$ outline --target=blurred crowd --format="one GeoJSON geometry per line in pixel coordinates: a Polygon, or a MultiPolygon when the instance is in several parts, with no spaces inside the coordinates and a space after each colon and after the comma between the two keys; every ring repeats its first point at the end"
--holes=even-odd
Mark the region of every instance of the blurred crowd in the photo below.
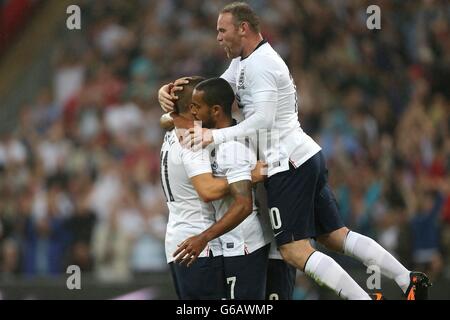
{"type": "MultiPolygon", "coordinates": [[[[0,136],[0,277],[53,275],[63,273],[68,265],[75,264],[105,280],[125,281],[136,274],[165,270],[164,239],[167,210],[159,176],[159,150],[164,132],[159,127],[160,108],[157,102],[157,91],[160,85],[186,75],[219,76],[229,63],[216,41],[216,18],[225,1],[174,0],[156,1],[135,0],[134,1],[79,1],[82,14],[82,31],[62,30],[52,69],[48,71],[54,79],[23,107],[16,131],[0,136]]],[[[287,62],[296,82],[300,100],[299,118],[303,128],[321,144],[327,159],[331,184],[335,190],[343,218],[349,227],[375,238],[409,267],[429,272],[432,278],[450,273],[450,115],[450,40],[450,5],[445,1],[379,1],[381,12],[381,30],[368,30],[366,8],[373,3],[365,0],[337,1],[254,0],[249,2],[261,17],[264,36],[287,62]]],[[[304,298],[306,292],[298,291],[297,298],[304,298]]]]}

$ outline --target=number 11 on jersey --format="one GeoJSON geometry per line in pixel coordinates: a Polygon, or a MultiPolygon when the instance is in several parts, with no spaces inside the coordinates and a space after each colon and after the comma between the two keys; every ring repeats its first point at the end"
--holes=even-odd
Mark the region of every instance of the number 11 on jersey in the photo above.
{"type": "Polygon", "coordinates": [[[175,201],[171,190],[169,181],[168,172],[168,162],[167,160],[169,151],[162,151],[160,155],[160,174],[161,184],[165,195],[168,202],[175,201]]]}

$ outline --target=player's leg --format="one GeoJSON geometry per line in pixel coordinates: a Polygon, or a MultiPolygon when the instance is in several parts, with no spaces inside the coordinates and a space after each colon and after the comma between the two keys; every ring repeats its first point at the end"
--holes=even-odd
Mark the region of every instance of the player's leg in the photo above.
{"type": "Polygon", "coordinates": [[[410,271],[407,269],[396,259],[376,242],[372,239],[358,233],[350,231],[348,228],[344,227],[317,238],[318,241],[329,249],[351,256],[361,261],[364,265],[369,266],[375,265],[379,267],[382,274],[391,279],[394,279],[405,293],[409,284],[409,277],[410,271]]]}
{"type": "Polygon", "coordinates": [[[249,254],[245,255],[229,257],[224,257],[224,270],[227,287],[227,298],[233,300],[264,300],[266,289],[267,267],[268,259],[269,245],[267,245],[249,254]]]}
{"type": "Polygon", "coordinates": [[[356,300],[371,300],[370,296],[361,288],[339,264],[335,260],[319,251],[314,250],[308,240],[300,240],[287,243],[280,247],[280,251],[283,257],[286,261],[300,270],[302,270],[319,284],[324,285],[335,292],[339,296],[345,299],[356,300]]]}
{"type": "MultiPolygon", "coordinates": [[[[285,262],[278,251],[274,238],[270,245],[268,265],[266,288],[266,300],[292,300],[296,281],[296,268],[285,262]]],[[[267,203],[267,194],[263,184],[258,184],[256,188],[255,197],[255,201],[260,213],[259,217],[265,230],[265,228],[272,233],[270,224],[267,203]]]]}
{"type": "Polygon", "coordinates": [[[430,284],[426,275],[419,272],[412,272],[406,268],[393,256],[373,239],[350,230],[344,227],[340,229],[319,237],[318,241],[328,248],[337,252],[343,253],[357,259],[367,266],[376,266],[380,268],[380,272],[385,276],[395,281],[406,295],[408,299],[427,299],[428,288],[430,284]]]}
{"type": "Polygon", "coordinates": [[[178,297],[181,300],[219,300],[226,297],[223,260],[222,256],[210,257],[199,258],[192,266],[188,267],[173,262],[169,264],[173,279],[175,284],[178,297]]]}
{"type": "Polygon", "coordinates": [[[320,158],[318,153],[298,168],[291,167],[289,171],[278,173],[268,179],[266,185],[268,196],[269,211],[271,219],[273,231],[283,259],[298,269],[303,270],[317,282],[327,286],[341,296],[348,299],[370,299],[369,295],[330,257],[314,249],[309,242],[309,239],[316,236],[316,220],[314,216],[314,202],[320,171],[320,158]]]}
{"type": "Polygon", "coordinates": [[[296,268],[287,263],[280,257],[282,259],[273,259],[269,258],[268,265],[267,277],[266,290],[266,300],[292,300],[296,279],[296,268]]]}
{"type": "Polygon", "coordinates": [[[316,226],[318,230],[318,235],[317,240],[329,249],[351,256],[359,260],[367,266],[375,265],[379,267],[382,274],[396,281],[404,293],[412,297],[411,291],[413,282],[417,283],[413,291],[417,293],[417,298],[422,297],[426,294],[429,281],[427,277],[423,274],[414,272],[412,273],[402,265],[399,261],[372,239],[356,232],[351,231],[345,227],[339,214],[339,211],[335,197],[327,182],[327,172],[323,156],[321,154],[321,165],[320,190],[315,197],[315,210],[316,226]]]}
{"type": "Polygon", "coordinates": [[[176,263],[172,262],[170,264],[169,262],[169,267],[171,275],[176,293],[179,300],[183,300],[183,296],[180,290],[180,286],[178,280],[178,276],[177,271],[174,265],[176,263]]]}

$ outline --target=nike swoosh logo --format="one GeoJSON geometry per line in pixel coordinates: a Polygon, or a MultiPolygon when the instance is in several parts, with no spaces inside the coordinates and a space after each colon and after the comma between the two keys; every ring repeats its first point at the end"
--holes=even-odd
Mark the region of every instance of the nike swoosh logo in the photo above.
{"type": "Polygon", "coordinates": [[[275,234],[274,233],[274,237],[276,237],[284,231],[281,231],[275,234]]]}

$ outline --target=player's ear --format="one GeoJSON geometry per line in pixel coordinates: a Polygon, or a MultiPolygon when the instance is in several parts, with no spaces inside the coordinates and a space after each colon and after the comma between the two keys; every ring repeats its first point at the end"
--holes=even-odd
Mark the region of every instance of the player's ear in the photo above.
{"type": "Polygon", "coordinates": [[[191,102],[190,107],[189,105],[191,115],[196,116],[199,112],[199,108],[196,104],[192,103],[191,102]]]}
{"type": "Polygon", "coordinates": [[[240,35],[244,35],[244,33],[248,30],[249,26],[247,22],[241,22],[239,26],[238,31],[240,35]]]}
{"type": "Polygon", "coordinates": [[[221,108],[221,106],[219,105],[215,105],[210,109],[212,110],[212,114],[215,116],[218,116],[220,112],[221,108]]]}

